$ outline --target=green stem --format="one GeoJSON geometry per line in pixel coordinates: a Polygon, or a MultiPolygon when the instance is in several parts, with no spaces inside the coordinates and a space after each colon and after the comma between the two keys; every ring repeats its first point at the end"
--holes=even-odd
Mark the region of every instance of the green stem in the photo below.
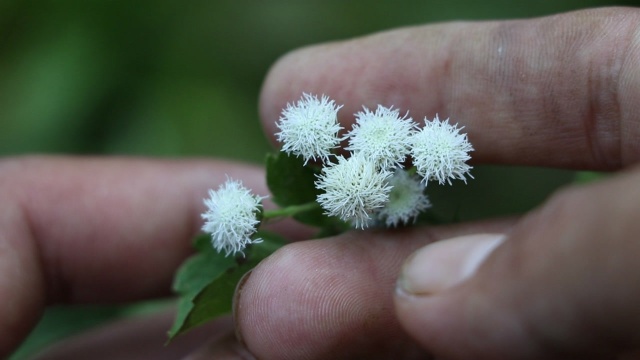
{"type": "Polygon", "coordinates": [[[313,201],[305,204],[293,205],[278,209],[264,211],[263,215],[263,219],[266,220],[284,217],[290,217],[294,215],[319,208],[320,206],[317,202],[313,201]]]}

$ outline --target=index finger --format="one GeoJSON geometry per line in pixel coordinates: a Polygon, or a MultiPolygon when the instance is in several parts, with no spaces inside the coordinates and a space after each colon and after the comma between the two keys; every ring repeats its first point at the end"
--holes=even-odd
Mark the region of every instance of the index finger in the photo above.
{"type": "Polygon", "coordinates": [[[640,10],[627,7],[581,11],[538,19],[498,22],[461,22],[400,29],[357,39],[306,48],[287,55],[273,67],[264,85],[261,97],[261,114],[267,133],[271,135],[277,131],[275,124],[285,103],[297,100],[303,92],[328,95],[344,106],[339,114],[340,120],[347,128],[362,105],[373,108],[378,104],[397,107],[403,112],[409,110],[415,121],[438,114],[441,119],[448,118],[464,126],[475,149],[474,162],[607,170],[616,169],[637,161],[640,155],[640,71],[640,10]]]}
{"type": "MultiPolygon", "coordinates": [[[[7,354],[22,338],[36,321],[45,305],[53,303],[93,303],[119,302],[169,294],[171,281],[176,268],[192,252],[191,240],[202,224],[199,215],[204,209],[202,202],[209,188],[215,188],[229,176],[241,180],[258,195],[268,195],[263,172],[257,167],[221,161],[113,159],[48,157],[29,157],[0,161],[0,293],[0,358],[7,354]]],[[[279,228],[294,238],[309,232],[299,226],[281,223],[279,228]]]]}

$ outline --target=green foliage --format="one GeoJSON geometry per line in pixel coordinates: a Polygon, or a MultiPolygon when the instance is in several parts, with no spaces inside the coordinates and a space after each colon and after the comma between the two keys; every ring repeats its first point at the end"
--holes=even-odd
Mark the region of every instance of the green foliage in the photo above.
{"type": "Polygon", "coordinates": [[[179,294],[176,319],[174,325],[169,333],[171,338],[186,330],[191,327],[186,323],[189,316],[195,307],[194,300],[198,294],[214,280],[236,267],[237,263],[233,257],[226,257],[222,254],[215,251],[209,242],[210,236],[205,234],[196,238],[195,245],[198,252],[184,263],[176,274],[173,287],[174,291],[179,294]]]}
{"type": "Polygon", "coordinates": [[[184,263],[177,274],[174,283],[174,290],[179,294],[178,311],[175,322],[169,332],[169,341],[174,338],[216,317],[230,312],[232,307],[232,299],[238,281],[262,260],[271,254],[285,243],[284,239],[274,234],[260,231],[254,236],[263,238],[263,242],[251,245],[245,249],[245,257],[227,257],[215,251],[209,242],[208,235],[198,237],[195,244],[198,253],[184,263]]]}
{"type": "Polygon", "coordinates": [[[609,176],[610,174],[600,172],[586,171],[579,171],[581,172],[576,172],[573,182],[577,184],[584,184],[593,182],[601,180],[609,176]]]}
{"type": "Polygon", "coordinates": [[[304,167],[304,162],[301,157],[290,156],[282,152],[278,152],[274,154],[268,154],[266,158],[266,170],[267,184],[272,194],[272,200],[281,207],[286,207],[292,205],[300,205],[315,201],[319,192],[316,188],[314,184],[316,177],[316,173],[311,165],[304,167]]]}
{"type": "MultiPolygon", "coordinates": [[[[302,158],[290,156],[282,152],[268,154],[266,160],[266,170],[267,184],[272,194],[272,198],[275,203],[284,208],[299,205],[315,203],[320,191],[315,186],[314,182],[319,171],[318,167],[312,164],[304,165],[302,158]]],[[[346,223],[336,218],[326,216],[321,206],[314,206],[305,211],[293,214],[294,219],[304,224],[321,228],[316,237],[324,237],[338,234],[350,228],[346,223]]]]}
{"type": "Polygon", "coordinates": [[[38,335],[29,337],[24,343],[22,347],[11,356],[8,360],[19,360],[32,359],[35,353],[40,349],[48,344],[79,333],[94,326],[118,316],[122,313],[122,306],[111,305],[99,306],[56,306],[48,309],[33,333],[38,335]]]}

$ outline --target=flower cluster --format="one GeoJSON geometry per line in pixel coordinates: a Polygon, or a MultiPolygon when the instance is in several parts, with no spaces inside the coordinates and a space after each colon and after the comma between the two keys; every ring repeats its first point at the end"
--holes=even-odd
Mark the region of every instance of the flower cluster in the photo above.
{"type": "Polygon", "coordinates": [[[411,137],[411,141],[413,162],[417,169],[417,171],[423,178],[425,183],[430,180],[437,180],[440,185],[446,182],[451,186],[451,179],[457,179],[462,180],[466,183],[465,175],[473,178],[469,173],[471,166],[465,163],[470,159],[469,152],[473,151],[472,145],[468,142],[466,134],[459,133],[462,128],[457,128],[457,125],[450,125],[447,120],[441,122],[436,114],[435,119],[431,121],[425,120],[425,126],[411,137]]]}
{"type": "Polygon", "coordinates": [[[283,143],[283,151],[309,159],[322,159],[324,164],[315,186],[325,192],[317,198],[327,215],[336,216],[361,228],[380,221],[391,227],[409,223],[416,218],[419,213],[431,206],[424,192],[428,180],[437,180],[440,184],[451,183],[451,178],[465,181],[471,167],[465,162],[470,159],[469,152],[474,151],[465,134],[460,133],[460,128],[436,117],[430,121],[425,118],[425,125],[421,129],[407,114],[401,116],[399,110],[379,105],[374,112],[366,108],[355,114],[355,123],[350,131],[342,138],[338,137],[337,113],[340,107],[323,95],[320,100],[315,96],[306,94],[294,105],[288,104],[278,124],[279,129],[287,129],[286,136],[284,131],[278,134],[278,140],[283,143]],[[340,141],[347,141],[348,145],[343,149],[350,152],[349,159],[338,155],[336,163],[332,161],[332,151],[340,141]],[[404,165],[409,157],[415,170],[423,179],[407,174],[404,165]],[[297,139],[307,138],[311,131],[320,141],[301,142],[297,139]],[[317,114],[325,114],[326,118],[320,118],[317,114]]]}
{"type": "Polygon", "coordinates": [[[356,123],[346,137],[350,144],[344,149],[356,154],[361,155],[377,163],[379,167],[384,169],[398,167],[404,162],[411,146],[411,136],[416,128],[416,124],[406,115],[402,117],[399,116],[399,110],[385,107],[378,105],[377,111],[373,112],[366,108],[361,112],[355,113],[356,123]]]}
{"type": "Polygon", "coordinates": [[[424,187],[415,175],[410,175],[408,172],[401,169],[397,169],[392,177],[387,181],[391,188],[389,195],[389,200],[386,205],[378,213],[378,218],[383,221],[387,227],[396,227],[401,224],[406,224],[409,220],[414,219],[423,211],[431,207],[431,204],[424,192],[424,187]]]}
{"type": "MultiPolygon", "coordinates": [[[[467,163],[473,148],[460,126],[449,124],[449,119],[442,121],[437,116],[432,120],[425,118],[422,128],[407,114],[401,115],[400,110],[380,105],[373,111],[365,107],[355,114],[355,122],[351,129],[341,136],[342,128],[338,121],[338,112],[342,107],[324,95],[320,97],[305,93],[296,103],[287,104],[276,124],[280,131],[275,134],[286,154],[302,158],[306,167],[311,160],[311,166],[321,166],[312,186],[321,191],[316,200],[327,216],[336,217],[361,229],[371,226],[395,227],[415,221],[420,213],[432,206],[425,192],[428,181],[436,181],[441,185],[457,179],[465,182],[471,168],[467,163]],[[347,143],[342,152],[349,152],[349,157],[339,153],[340,143],[347,143]]],[[[260,222],[260,214],[267,218],[267,212],[262,212],[261,197],[253,195],[239,182],[230,179],[216,191],[210,190],[209,198],[204,200],[208,209],[202,216],[206,221],[202,229],[211,234],[214,248],[229,254],[243,251],[247,245],[262,241],[254,237],[260,222]]]]}
{"type": "Polygon", "coordinates": [[[277,125],[281,131],[275,134],[278,141],[283,142],[283,152],[304,158],[306,164],[309,160],[317,158],[328,162],[332,149],[338,147],[340,141],[338,134],[342,127],[338,124],[337,113],[342,106],[337,106],[333,100],[329,100],[328,96],[323,96],[319,99],[315,96],[305,93],[302,98],[295,104],[287,104],[277,125]]]}
{"type": "Polygon", "coordinates": [[[202,215],[205,222],[202,228],[203,231],[211,234],[213,247],[219,252],[224,251],[227,255],[241,252],[248,244],[261,242],[260,238],[251,239],[259,223],[257,218],[262,208],[261,203],[262,197],[254,195],[238,181],[229,178],[217,191],[209,190],[209,198],[203,199],[207,209],[202,215]]]}
{"type": "Polygon", "coordinates": [[[324,168],[316,183],[316,187],[325,192],[318,196],[318,201],[329,216],[337,216],[344,220],[352,221],[356,227],[363,228],[367,225],[370,219],[370,214],[376,210],[383,207],[389,200],[389,193],[393,187],[387,182],[392,173],[385,169],[379,168],[376,163],[361,154],[356,154],[348,158],[338,157],[338,161],[324,168]]]}

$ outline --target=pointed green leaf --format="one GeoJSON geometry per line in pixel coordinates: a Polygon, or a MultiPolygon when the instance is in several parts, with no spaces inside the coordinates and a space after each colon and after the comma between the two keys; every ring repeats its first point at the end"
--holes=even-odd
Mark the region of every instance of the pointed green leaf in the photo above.
{"type": "MultiPolygon", "coordinates": [[[[258,232],[256,236],[262,238],[263,242],[251,245],[245,249],[245,257],[226,257],[214,251],[209,244],[210,249],[198,247],[201,252],[185,262],[179,271],[173,288],[181,295],[178,301],[178,313],[174,323],[169,332],[169,341],[181,334],[216,317],[231,311],[232,300],[236,285],[243,275],[284,244],[285,240],[277,235],[265,232],[258,232]]],[[[197,246],[202,244],[202,239],[196,241],[197,246]]]]}
{"type": "Polygon", "coordinates": [[[169,337],[172,338],[178,334],[183,326],[186,319],[193,309],[193,298],[199,293],[212,281],[218,278],[236,265],[235,259],[231,257],[227,257],[215,251],[211,245],[209,235],[205,234],[197,237],[194,243],[198,253],[186,260],[182,265],[176,274],[173,285],[174,290],[179,296],[176,319],[173,326],[169,332],[169,337]]]}
{"type": "Polygon", "coordinates": [[[316,173],[311,165],[304,166],[304,162],[301,158],[293,156],[289,156],[285,153],[279,152],[276,154],[268,154],[266,159],[267,183],[272,195],[272,200],[281,207],[304,204],[315,200],[319,192],[315,187],[316,173]]]}
{"type": "MultiPolygon", "coordinates": [[[[282,152],[275,154],[268,154],[266,159],[267,183],[272,194],[273,201],[281,207],[304,204],[315,202],[320,192],[315,186],[316,175],[318,174],[318,168],[313,165],[304,166],[304,162],[301,158],[290,156],[282,152]]],[[[333,221],[323,214],[323,210],[319,207],[312,210],[297,214],[293,217],[298,221],[305,224],[318,227],[322,227],[333,226],[333,221]]]]}

